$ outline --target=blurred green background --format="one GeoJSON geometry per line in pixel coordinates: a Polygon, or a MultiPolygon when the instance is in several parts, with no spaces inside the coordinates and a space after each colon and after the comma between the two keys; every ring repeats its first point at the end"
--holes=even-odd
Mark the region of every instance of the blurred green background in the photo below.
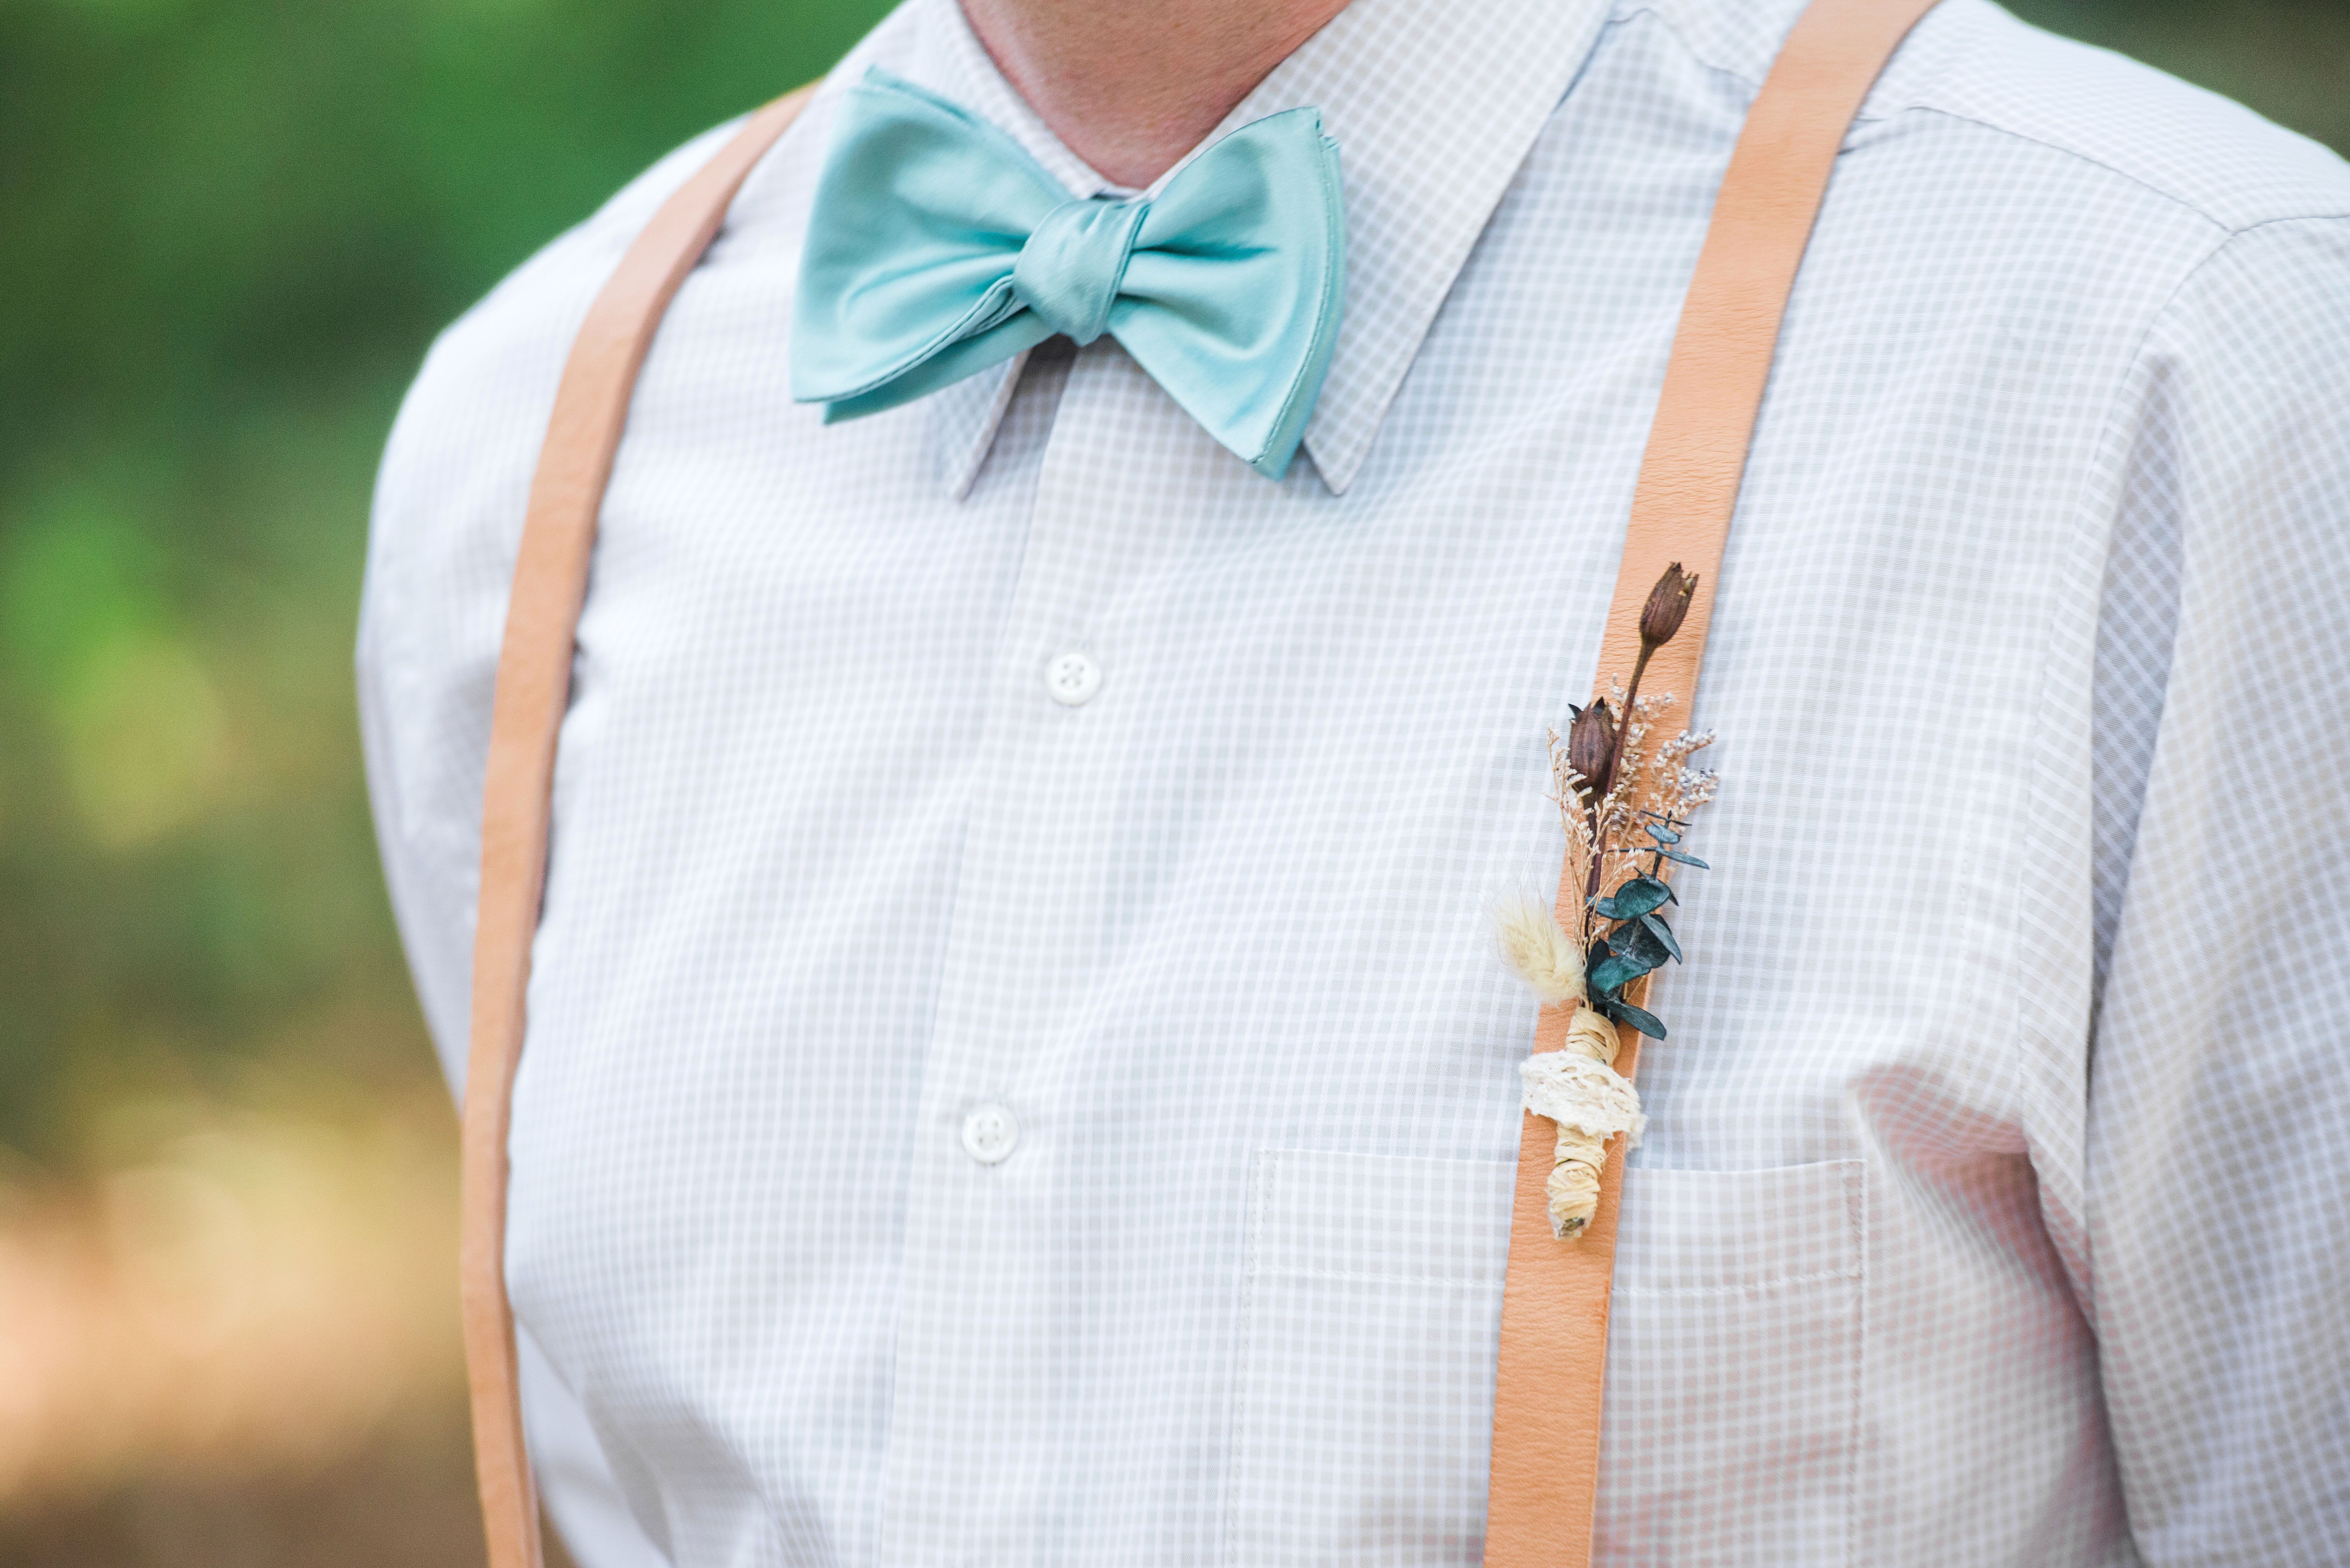
{"type": "MultiPolygon", "coordinates": [[[[355,738],[349,657],[373,465],[398,400],[432,334],[536,247],[682,139],[823,70],[884,8],[869,1],[729,0],[664,7],[612,0],[0,0],[0,1564],[463,1564],[477,1562],[452,1328],[451,1119],[410,993],[375,862],[355,738]]],[[[2125,50],[2350,150],[2350,0],[2029,0],[2029,19],[2125,50]]]]}

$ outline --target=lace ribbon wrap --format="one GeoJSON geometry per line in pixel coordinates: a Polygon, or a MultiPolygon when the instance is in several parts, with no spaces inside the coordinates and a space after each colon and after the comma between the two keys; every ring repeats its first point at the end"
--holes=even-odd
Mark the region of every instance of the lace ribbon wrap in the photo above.
{"type": "Polygon", "coordinates": [[[1627,1147],[1637,1147],[1647,1123],[1635,1086],[1612,1069],[1620,1044],[1613,1023],[1585,1006],[1574,1014],[1564,1048],[1535,1054],[1520,1064],[1525,1109],[1557,1124],[1554,1167],[1547,1182],[1548,1211],[1555,1238],[1580,1236],[1596,1214],[1600,1173],[1608,1140],[1620,1133],[1628,1137],[1627,1147]]]}

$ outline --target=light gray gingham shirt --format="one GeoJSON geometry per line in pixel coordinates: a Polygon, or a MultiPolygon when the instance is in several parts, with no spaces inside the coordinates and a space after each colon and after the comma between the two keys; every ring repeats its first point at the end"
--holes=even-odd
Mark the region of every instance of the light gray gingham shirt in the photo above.
{"type": "MultiPolygon", "coordinates": [[[[1232,116],[1317,103],[1343,151],[1351,254],[1345,333],[1302,460],[1271,483],[1200,432],[1106,337],[831,429],[787,397],[787,331],[801,233],[832,114],[824,96],[754,176],[652,348],[606,508],[558,768],[552,867],[515,1104],[510,1282],[532,1354],[532,1417],[555,1508],[588,1563],[1112,1568],[1477,1563],[1519,1091],[1536,1006],[1495,956],[1494,906],[1557,875],[1544,735],[1588,689],[1637,464],[1717,182],[1794,0],[1357,0],[1232,116]]],[[[1683,880],[1685,966],[1655,992],[1673,1036],[1642,1055],[1650,1131],[1625,1182],[1596,1551],[1606,1564],[2315,1564],[2350,1561],[2350,900],[2342,716],[2350,698],[2350,179],[2339,160],[2213,97],[1950,0],[1898,57],[1852,132],[1794,299],[1722,576],[1700,709],[1725,784],[1690,844],[1715,869],[1683,880]]],[[[594,291],[659,200],[718,145],[701,140],[523,268],[437,345],[391,438],[376,514],[359,658],[372,779],[391,888],[430,1021],[452,1075],[463,1064],[480,791],[494,655],[526,487],[564,354],[594,291]]],[[[1099,184],[1014,99],[948,0],[908,0],[833,79],[882,63],[998,122],[1082,194],[1099,184]]]]}

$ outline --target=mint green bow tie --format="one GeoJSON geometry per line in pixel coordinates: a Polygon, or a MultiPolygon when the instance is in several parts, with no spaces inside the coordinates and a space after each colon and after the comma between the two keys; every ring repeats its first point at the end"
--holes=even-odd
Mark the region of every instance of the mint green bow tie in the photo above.
{"type": "Polygon", "coordinates": [[[1214,438],[1269,478],[1284,472],[1323,385],[1342,307],[1344,236],[1336,151],[1314,109],[1293,109],[1243,126],[1181,168],[1156,198],[1074,200],[1010,138],[937,95],[877,69],[844,95],[811,215],[791,339],[793,396],[826,405],[827,422],[888,410],[974,373],[1060,333],[1085,345],[1107,330],[1214,438]]]}

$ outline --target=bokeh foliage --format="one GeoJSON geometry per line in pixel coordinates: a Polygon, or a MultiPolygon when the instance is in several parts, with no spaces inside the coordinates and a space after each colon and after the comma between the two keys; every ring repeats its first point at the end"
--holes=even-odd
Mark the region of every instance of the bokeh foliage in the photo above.
{"type": "MultiPolygon", "coordinates": [[[[411,1084],[431,1071],[380,890],[357,758],[348,658],[372,466],[399,395],[432,336],[513,265],[670,146],[825,68],[881,11],[875,0],[714,0],[667,7],[631,0],[0,0],[0,1151],[62,1170],[87,1158],[107,1107],[135,1095],[228,1086],[255,1063],[297,1054],[345,1082],[411,1084]]],[[[2350,5],[2342,0],[2028,0],[2033,19],[2122,47],[2350,148],[2350,5]]]]}
{"type": "Polygon", "coordinates": [[[358,761],[349,656],[372,469],[396,401],[431,336],[521,259],[672,144],[822,71],[881,11],[876,3],[723,0],[680,7],[548,0],[0,0],[0,1145],[54,1169],[88,1159],[109,1106],[147,1096],[233,1092],[255,1064],[298,1054],[346,1081],[410,1083],[432,1071],[380,888],[358,761]]]}

